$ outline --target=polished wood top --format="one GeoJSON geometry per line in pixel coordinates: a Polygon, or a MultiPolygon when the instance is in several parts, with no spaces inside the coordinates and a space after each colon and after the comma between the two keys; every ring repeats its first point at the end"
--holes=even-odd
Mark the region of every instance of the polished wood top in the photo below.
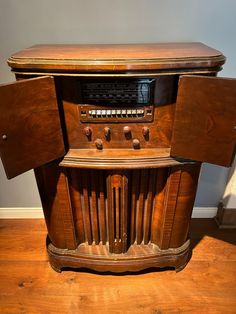
{"type": "Polygon", "coordinates": [[[169,69],[191,68],[212,67],[218,67],[224,63],[225,59],[222,53],[201,43],[166,43],[144,44],[96,44],[84,45],[80,44],[74,45],[70,44],[64,45],[36,45],[16,53],[9,58],[8,62],[11,67],[15,69],[68,70],[77,71],[109,71],[113,72],[122,71],[154,70],[169,69]]]}

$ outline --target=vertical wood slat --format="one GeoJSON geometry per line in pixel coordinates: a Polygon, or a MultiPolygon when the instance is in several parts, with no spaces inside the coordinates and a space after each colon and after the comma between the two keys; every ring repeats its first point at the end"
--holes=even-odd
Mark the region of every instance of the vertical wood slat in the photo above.
{"type": "Polygon", "coordinates": [[[100,242],[101,240],[102,244],[106,244],[107,239],[107,235],[106,228],[107,230],[106,221],[106,206],[105,201],[104,182],[103,177],[104,179],[104,172],[102,171],[98,171],[98,184],[99,190],[98,209],[99,224],[99,228],[100,242]]]}
{"type": "Polygon", "coordinates": [[[127,218],[128,196],[128,179],[124,172],[119,173],[112,173],[108,176],[107,181],[108,204],[109,236],[109,248],[110,252],[118,254],[127,251],[127,218]]]}
{"type": "Polygon", "coordinates": [[[113,171],[108,172],[95,170],[70,170],[77,172],[70,175],[71,185],[70,189],[72,208],[76,202],[76,224],[77,238],[78,242],[85,241],[89,244],[97,244],[101,241],[105,245],[109,236],[110,252],[117,253],[127,252],[127,240],[131,245],[136,241],[137,244],[153,242],[163,249],[168,248],[173,241],[173,236],[171,239],[171,232],[174,221],[177,200],[179,192],[179,184],[181,177],[181,167],[175,167],[172,168],[147,169],[117,172],[113,171]],[[127,173],[132,173],[132,179],[129,184],[131,188],[131,199],[128,198],[128,177],[127,173]],[[107,177],[107,186],[105,189],[105,177],[107,177]],[[129,201],[130,211],[128,211],[128,203],[129,201]],[[129,231],[129,238],[126,237],[129,231]],[[105,202],[108,197],[108,203],[105,202]],[[129,221],[129,230],[127,224],[129,221]]]}
{"type": "Polygon", "coordinates": [[[90,212],[89,195],[89,187],[88,176],[87,172],[82,171],[82,192],[83,190],[82,198],[82,202],[83,206],[82,207],[83,211],[84,223],[85,229],[86,241],[91,245],[93,241],[92,237],[91,222],[90,212]]]}
{"type": "Polygon", "coordinates": [[[104,187],[104,181],[105,177],[103,171],[92,170],[74,169],[70,169],[70,194],[76,225],[76,231],[79,243],[88,242],[88,244],[93,244],[91,243],[99,244],[100,240],[104,244],[106,244],[107,240],[106,205],[106,195],[104,187]]]}
{"type": "Polygon", "coordinates": [[[140,175],[140,189],[138,202],[137,206],[136,217],[136,240],[137,244],[141,244],[143,240],[143,217],[144,209],[145,199],[147,192],[147,186],[148,174],[146,169],[142,169],[140,175]]]}
{"type": "Polygon", "coordinates": [[[121,207],[120,196],[121,190],[120,192],[120,187],[113,187],[113,192],[112,190],[113,196],[114,209],[115,215],[114,213],[115,223],[115,237],[116,241],[119,241],[120,239],[120,232],[121,214],[121,207]]]}
{"type": "Polygon", "coordinates": [[[128,191],[129,187],[128,182],[129,181],[127,173],[125,173],[122,177],[122,184],[123,188],[121,190],[120,188],[121,196],[121,202],[122,200],[121,207],[121,215],[122,213],[121,220],[121,229],[122,247],[122,252],[124,253],[126,252],[128,248],[127,244],[128,230],[127,231],[128,223],[128,191]]]}
{"type": "Polygon", "coordinates": [[[161,230],[161,234],[160,245],[161,249],[168,249],[169,247],[171,236],[172,228],[174,221],[176,206],[178,195],[179,187],[181,176],[181,172],[182,172],[180,167],[174,167],[169,169],[169,176],[167,182],[165,193],[164,205],[163,212],[163,221],[161,230]]]}
{"type": "Polygon", "coordinates": [[[164,204],[165,190],[166,182],[168,177],[168,173],[169,169],[167,168],[159,168],[161,169],[157,169],[157,172],[155,186],[155,194],[153,202],[152,220],[151,223],[151,242],[155,243],[156,245],[160,246],[160,242],[162,223],[162,215],[164,204]]]}
{"type": "Polygon", "coordinates": [[[113,199],[113,195],[112,197],[113,192],[113,188],[111,182],[111,174],[107,176],[107,204],[108,222],[108,230],[109,246],[109,250],[111,254],[114,250],[114,241],[115,237],[114,222],[114,214],[113,199]]]}
{"type": "Polygon", "coordinates": [[[150,242],[151,227],[151,223],[153,199],[155,189],[156,177],[157,170],[156,169],[152,169],[148,171],[148,188],[147,195],[145,203],[144,211],[143,226],[143,238],[144,244],[148,244],[149,240],[150,242]]]}
{"type": "Polygon", "coordinates": [[[81,202],[81,192],[80,183],[81,171],[78,169],[70,169],[69,171],[70,185],[69,185],[71,201],[73,211],[73,215],[75,218],[76,231],[78,242],[78,244],[85,242],[85,234],[84,230],[85,226],[84,225],[82,209],[81,202]]]}
{"type": "Polygon", "coordinates": [[[132,187],[131,194],[131,211],[130,216],[131,214],[130,221],[130,244],[132,244],[135,242],[136,234],[136,223],[135,225],[136,217],[136,213],[138,197],[139,189],[140,174],[140,170],[133,170],[132,173],[132,179],[131,183],[132,187]]]}
{"type": "Polygon", "coordinates": [[[90,205],[90,213],[91,223],[93,242],[95,242],[95,244],[98,244],[100,242],[99,237],[99,233],[98,214],[97,195],[98,186],[97,183],[98,183],[97,172],[96,170],[90,170],[90,176],[89,176],[91,188],[90,205]]]}

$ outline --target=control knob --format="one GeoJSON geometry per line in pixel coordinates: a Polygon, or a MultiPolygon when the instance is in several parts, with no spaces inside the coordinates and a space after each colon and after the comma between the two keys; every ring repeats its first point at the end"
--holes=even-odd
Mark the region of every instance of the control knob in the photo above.
{"type": "Polygon", "coordinates": [[[124,134],[127,139],[131,138],[131,128],[129,126],[125,126],[123,129],[124,134]]]}
{"type": "Polygon", "coordinates": [[[83,130],[85,135],[88,137],[86,138],[90,138],[92,134],[92,129],[90,127],[85,127],[83,130]]]}
{"type": "Polygon", "coordinates": [[[132,141],[133,145],[133,148],[136,149],[140,149],[140,141],[137,139],[133,139],[133,143],[132,141]]]}
{"type": "Polygon", "coordinates": [[[97,149],[100,150],[104,149],[103,148],[103,144],[102,140],[98,138],[98,139],[95,140],[95,144],[97,149]]]}
{"type": "Polygon", "coordinates": [[[149,128],[145,126],[144,128],[143,126],[142,132],[144,137],[148,137],[149,135],[149,128]]]}
{"type": "Polygon", "coordinates": [[[149,135],[150,131],[148,127],[144,126],[142,130],[142,133],[145,140],[148,141],[149,139],[149,135]]]}
{"type": "Polygon", "coordinates": [[[111,133],[111,129],[109,127],[105,127],[104,130],[104,134],[107,141],[111,140],[110,139],[111,133]]]}

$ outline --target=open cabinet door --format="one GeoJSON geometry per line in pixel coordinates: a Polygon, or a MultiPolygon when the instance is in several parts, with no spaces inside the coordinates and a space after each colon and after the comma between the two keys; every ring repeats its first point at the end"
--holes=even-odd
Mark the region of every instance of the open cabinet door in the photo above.
{"type": "Polygon", "coordinates": [[[51,161],[64,155],[65,151],[58,109],[54,81],[53,77],[42,77],[38,78],[30,79],[15,82],[10,84],[0,86],[0,153],[7,177],[12,178],[26,171],[37,167],[51,161]]]}
{"type": "Polygon", "coordinates": [[[180,157],[225,166],[230,166],[234,155],[236,140],[236,79],[221,78],[200,76],[187,76],[180,77],[177,100],[171,147],[171,155],[174,157],[180,157]]]}

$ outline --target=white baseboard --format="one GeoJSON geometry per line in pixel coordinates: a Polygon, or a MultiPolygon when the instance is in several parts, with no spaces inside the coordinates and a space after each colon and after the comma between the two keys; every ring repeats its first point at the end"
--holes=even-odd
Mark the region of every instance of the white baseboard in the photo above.
{"type": "MultiPolygon", "coordinates": [[[[15,208],[12,207],[8,208],[0,208],[0,219],[31,219],[44,218],[42,208],[30,208],[26,207],[22,208],[15,208]]],[[[192,215],[192,218],[214,218],[216,215],[217,211],[217,207],[194,207],[192,215]]]]}
{"type": "Polygon", "coordinates": [[[192,214],[192,218],[214,218],[216,216],[217,212],[217,207],[194,207],[193,210],[192,214]]]}
{"type": "Polygon", "coordinates": [[[9,208],[0,208],[0,219],[31,219],[44,218],[43,212],[42,208],[38,207],[30,208],[32,207],[15,208],[11,207],[9,208]]]}

